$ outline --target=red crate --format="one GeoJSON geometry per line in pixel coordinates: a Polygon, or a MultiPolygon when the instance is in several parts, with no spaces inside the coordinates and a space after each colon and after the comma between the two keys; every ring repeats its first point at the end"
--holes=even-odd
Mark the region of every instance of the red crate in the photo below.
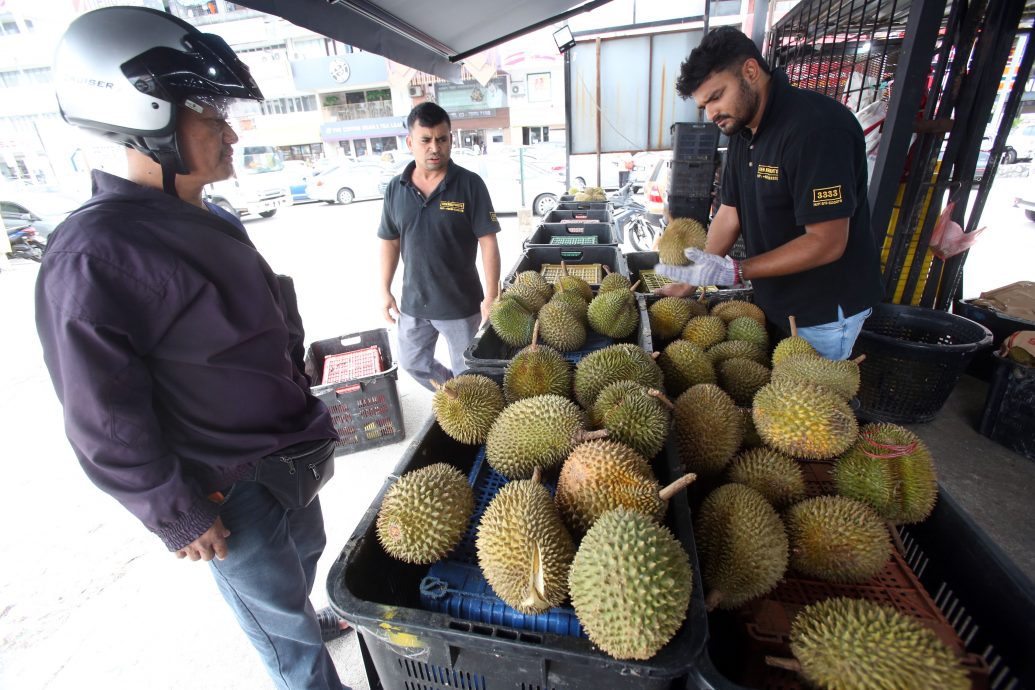
{"type": "Polygon", "coordinates": [[[362,349],[326,356],[324,362],[322,384],[331,384],[354,380],[363,377],[372,375],[383,371],[382,355],[379,347],[371,346],[362,349]]]}

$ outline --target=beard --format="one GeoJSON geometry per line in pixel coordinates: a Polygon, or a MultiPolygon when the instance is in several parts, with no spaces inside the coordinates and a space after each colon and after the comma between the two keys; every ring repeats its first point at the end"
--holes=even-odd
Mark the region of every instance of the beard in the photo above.
{"type": "Polygon", "coordinates": [[[759,94],[753,90],[744,78],[740,76],[737,98],[733,108],[734,112],[717,114],[712,120],[718,125],[719,121],[726,120],[725,125],[719,125],[720,130],[729,137],[743,130],[754,118],[759,106],[760,98],[759,94]]]}

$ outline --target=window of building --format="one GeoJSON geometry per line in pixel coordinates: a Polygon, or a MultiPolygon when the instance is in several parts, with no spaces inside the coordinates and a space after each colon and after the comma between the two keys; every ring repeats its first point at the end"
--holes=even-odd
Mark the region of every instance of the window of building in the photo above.
{"type": "Polygon", "coordinates": [[[531,127],[522,127],[522,141],[523,145],[532,145],[549,141],[549,126],[538,127],[535,126],[531,127]]]}
{"type": "Polygon", "coordinates": [[[292,40],[292,59],[299,60],[318,58],[327,56],[327,41],[321,37],[315,37],[316,38],[298,39],[292,40]]]}
{"type": "Polygon", "coordinates": [[[12,71],[0,72],[0,86],[10,87],[31,85],[50,84],[53,80],[52,72],[50,67],[23,69],[12,71]]]}
{"type": "Polygon", "coordinates": [[[368,102],[375,101],[391,101],[391,92],[388,88],[384,89],[370,90],[366,92],[366,99],[368,102]]]}
{"type": "Polygon", "coordinates": [[[344,94],[345,96],[345,104],[357,104],[364,103],[367,101],[365,92],[348,92],[344,94]]]}
{"type": "Polygon", "coordinates": [[[314,94],[301,96],[282,98],[274,98],[268,99],[258,104],[261,113],[268,115],[275,115],[314,111],[318,109],[317,98],[314,94]]]}
{"type": "Polygon", "coordinates": [[[373,152],[378,153],[383,153],[389,151],[394,151],[398,149],[398,146],[396,137],[375,137],[370,139],[373,152]]]}

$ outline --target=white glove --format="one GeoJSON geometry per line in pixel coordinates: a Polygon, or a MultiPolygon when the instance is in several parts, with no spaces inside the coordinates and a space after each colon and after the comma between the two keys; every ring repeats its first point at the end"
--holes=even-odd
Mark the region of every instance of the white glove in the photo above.
{"type": "Polygon", "coordinates": [[[694,248],[684,250],[685,257],[692,262],[689,266],[678,266],[658,263],[655,267],[655,271],[674,280],[696,286],[731,286],[740,283],[740,269],[739,262],[729,257],[722,257],[694,248]]]}

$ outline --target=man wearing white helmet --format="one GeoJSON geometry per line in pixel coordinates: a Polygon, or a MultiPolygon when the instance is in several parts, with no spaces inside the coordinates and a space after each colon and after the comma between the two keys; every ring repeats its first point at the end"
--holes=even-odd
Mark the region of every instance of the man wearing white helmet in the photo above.
{"type": "Polygon", "coordinates": [[[209,561],[219,588],[280,689],[340,690],[341,683],[323,641],[346,627],[326,612],[316,613],[308,599],[326,539],[317,491],[333,472],[334,427],[327,409],[311,395],[302,364],[303,333],[291,280],[273,273],[251,242],[239,220],[203,200],[204,185],[233,175],[232,151],[238,138],[225,119],[231,99],[263,99],[247,68],[220,37],[203,33],[170,14],[139,7],[111,7],[84,14],[72,23],[61,41],[55,62],[58,101],[65,121],[127,146],[128,178],[93,172],[94,196],[54,232],[37,283],[37,325],[48,369],[63,406],[67,436],[88,478],[142,521],[180,558],[209,561]],[[290,479],[306,478],[303,497],[287,498],[282,479],[297,466],[290,479]],[[285,469],[280,481],[266,477],[270,469],[285,469]]]}

